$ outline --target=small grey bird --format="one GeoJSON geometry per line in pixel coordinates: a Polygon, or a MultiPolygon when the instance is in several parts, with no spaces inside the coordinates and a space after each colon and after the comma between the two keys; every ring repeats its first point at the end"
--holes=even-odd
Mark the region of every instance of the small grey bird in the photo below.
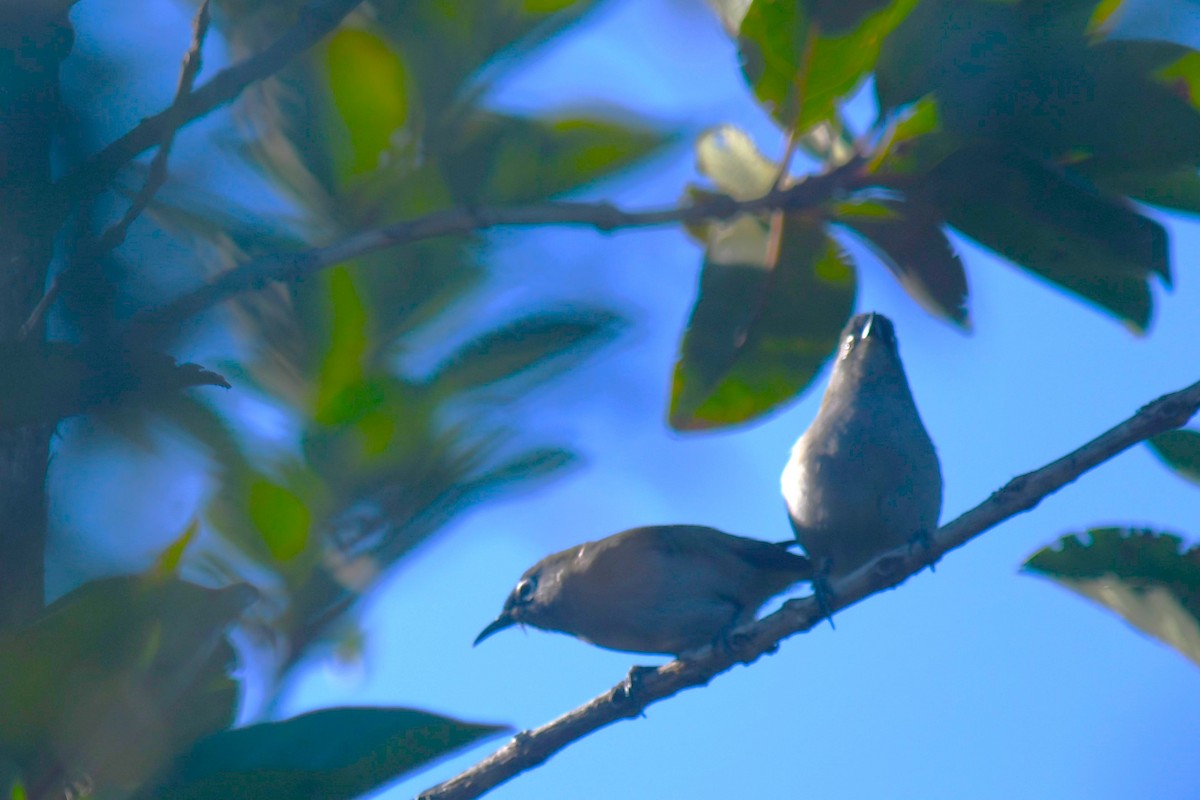
{"type": "MultiPolygon", "coordinates": [[[[892,322],[879,313],[856,314],[844,328],[841,345],[823,401],[814,421],[795,444],[781,477],[782,491],[796,537],[821,574],[836,578],[850,573],[880,553],[909,542],[924,541],[936,527],[942,502],[942,478],[935,448],[919,416],[902,365],[892,322]]],[[[823,581],[817,580],[818,596],[823,581]]]]}
{"type": "Polygon", "coordinates": [[[810,560],[787,551],[785,546],[731,535],[705,526],[667,525],[636,528],[549,555],[527,570],[508,597],[499,616],[480,633],[474,644],[514,624],[529,624],[546,630],[563,632],[602,647],[617,650],[676,655],[718,641],[730,628],[750,621],[765,601],[797,582],[812,578],[810,560]]]}

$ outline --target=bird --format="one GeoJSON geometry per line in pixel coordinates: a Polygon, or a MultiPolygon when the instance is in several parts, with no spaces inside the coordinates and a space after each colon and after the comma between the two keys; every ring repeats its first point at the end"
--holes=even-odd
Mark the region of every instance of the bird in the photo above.
{"type": "Polygon", "coordinates": [[[475,645],[499,631],[520,623],[563,633],[611,650],[679,656],[708,644],[721,643],[730,629],[750,621],[768,599],[813,574],[809,559],[791,552],[783,545],[732,535],[710,527],[678,524],[638,527],[563,550],[546,557],[525,572],[507,598],[500,615],[477,636],[475,645]]]}
{"type": "Polygon", "coordinates": [[[796,539],[814,563],[818,602],[828,579],[838,579],[861,567],[879,554],[908,543],[927,543],[941,512],[943,481],[935,447],[918,413],[899,354],[894,325],[885,315],[872,312],[852,316],[842,332],[839,351],[819,410],[810,427],[798,438],[782,473],[781,488],[796,539]]]}

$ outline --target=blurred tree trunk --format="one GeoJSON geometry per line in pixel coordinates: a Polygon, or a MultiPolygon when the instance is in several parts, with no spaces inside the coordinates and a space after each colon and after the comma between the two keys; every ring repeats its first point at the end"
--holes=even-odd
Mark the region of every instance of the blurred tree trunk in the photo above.
{"type": "MultiPolygon", "coordinates": [[[[27,3],[0,10],[0,340],[15,340],[43,293],[59,215],[53,198],[50,167],[52,132],[58,107],[58,67],[71,47],[71,31],[65,17],[51,20],[42,17],[27,3]]],[[[40,611],[44,603],[44,549],[47,524],[45,482],[52,426],[42,425],[0,432],[0,630],[21,624],[40,611]]],[[[41,329],[29,335],[43,336],[41,329]]]]}

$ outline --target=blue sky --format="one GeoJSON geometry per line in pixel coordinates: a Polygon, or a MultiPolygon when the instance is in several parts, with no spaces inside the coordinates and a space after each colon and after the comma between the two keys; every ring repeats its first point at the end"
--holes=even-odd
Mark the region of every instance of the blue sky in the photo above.
{"type": "MultiPolygon", "coordinates": [[[[1140,524],[1200,538],[1200,491],[1176,478],[1140,446],[1107,464],[902,586],[838,615],[838,625],[785,641],[779,653],[649,709],[645,718],[606,728],[489,795],[495,798],[729,797],[1058,798],[1194,797],[1200,778],[1194,720],[1200,717],[1200,672],[1180,656],[1054,585],[1015,572],[1026,556],[1064,533],[1104,524],[1140,524]]],[[[792,441],[812,421],[823,385],[762,424],[725,433],[686,437],[670,433],[663,422],[671,368],[696,285],[701,253],[679,230],[666,229],[605,236],[586,231],[502,232],[491,237],[498,293],[494,314],[548,298],[613,303],[635,321],[625,338],[577,372],[509,411],[545,439],[570,441],[587,458],[586,466],[542,491],[478,509],[407,561],[362,610],[368,645],[361,665],[314,662],[284,701],[285,712],[343,704],[409,705],[468,719],[534,728],[619,682],[630,665],[661,660],[607,652],[560,635],[512,630],[470,647],[523,570],[548,552],[637,525],[687,522],[778,541],[790,535],[777,480],[792,441]]],[[[1176,287],[1158,292],[1150,335],[1135,338],[1118,323],[959,239],[967,263],[973,336],[926,316],[877,262],[864,262],[857,308],[883,311],[894,320],[916,400],[941,456],[946,488],[943,522],[964,512],[1012,477],[1063,455],[1158,396],[1199,379],[1200,224],[1160,214],[1170,229],[1176,287]]],[[[695,0],[618,0],[499,88],[496,104],[516,109],[579,108],[599,103],[629,108],[690,133],[728,121],[750,130],[766,153],[781,152],[780,135],[748,96],[732,45],[703,5],[695,0]]],[[[591,191],[633,207],[674,203],[693,174],[691,152],[684,146],[620,183],[591,191]]],[[[408,797],[486,756],[497,740],[386,791],[385,797],[408,797]]]]}

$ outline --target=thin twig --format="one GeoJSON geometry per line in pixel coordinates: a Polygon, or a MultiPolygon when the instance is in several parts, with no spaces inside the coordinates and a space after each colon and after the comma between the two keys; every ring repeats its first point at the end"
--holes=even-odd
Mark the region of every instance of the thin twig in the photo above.
{"type": "MultiPolygon", "coordinates": [[[[94,243],[84,247],[81,256],[89,261],[98,260],[122,244],[132,223],[141,215],[165,183],[167,176],[167,165],[176,134],[186,120],[176,115],[169,120],[142,187],[131,201],[129,207],[120,220],[108,227],[94,243]]],[[[209,0],[203,0],[193,20],[191,42],[183,58],[174,99],[168,110],[179,108],[184,98],[191,93],[201,66],[201,53],[210,23],[209,0]]],[[[49,287],[19,331],[19,338],[24,339],[41,326],[47,312],[61,291],[63,277],[61,273],[54,277],[49,287]]]]}
{"type": "Polygon", "coordinates": [[[241,265],[217,275],[211,281],[156,309],[151,309],[137,317],[140,324],[177,323],[241,293],[263,289],[274,281],[295,281],[336,264],[386,248],[442,236],[466,234],[503,226],[580,225],[603,232],[716,219],[727,219],[739,214],[772,210],[810,208],[860,187],[862,159],[856,158],[829,172],[812,176],[788,188],[742,202],[723,195],[711,195],[689,204],[654,210],[628,212],[609,203],[554,202],[504,208],[462,208],[450,209],[375,229],[355,233],[331,245],[290,254],[273,254],[241,265]]]}
{"type": "MultiPolygon", "coordinates": [[[[731,638],[738,643],[736,655],[723,648],[706,647],[687,660],[675,660],[655,670],[639,672],[635,683],[629,679],[565,715],[534,730],[521,733],[490,756],[459,775],[420,794],[418,800],[464,800],[474,798],[517,775],[539,765],[572,742],[618,720],[639,717],[648,705],[704,683],[738,663],[749,663],[764,653],[773,652],[782,639],[813,628],[823,617],[812,597],[789,600],[779,611],[735,631],[731,638]]],[[[1097,466],[1151,436],[1184,425],[1200,408],[1200,382],[1147,404],[1134,415],[1073,452],[1041,468],[1014,479],[976,507],[939,529],[932,537],[928,551],[905,545],[886,554],[833,584],[833,610],[843,609],[869,596],[897,586],[929,564],[1012,516],[1035,507],[1041,500],[1097,466]]]]}
{"type": "Polygon", "coordinates": [[[273,75],[335,28],[347,14],[360,4],[361,0],[314,0],[302,8],[298,21],[265,49],[220,72],[210,80],[163,111],[145,119],[130,131],[88,159],[57,184],[61,213],[65,214],[71,205],[108,185],[117,173],[135,157],[162,140],[164,133],[172,127],[178,128],[233,100],[249,85],[273,75]]]}
{"type": "MultiPolygon", "coordinates": [[[[104,231],[95,247],[93,256],[98,258],[116,248],[124,241],[129,227],[146,208],[166,181],[169,156],[178,130],[187,120],[176,113],[168,115],[162,137],[141,190],[135,196],[123,217],[104,231]]],[[[178,83],[173,102],[168,111],[180,108],[185,98],[192,93],[195,80],[201,66],[201,51],[210,23],[209,0],[203,0],[193,21],[191,44],[182,61],[178,83]]]]}

